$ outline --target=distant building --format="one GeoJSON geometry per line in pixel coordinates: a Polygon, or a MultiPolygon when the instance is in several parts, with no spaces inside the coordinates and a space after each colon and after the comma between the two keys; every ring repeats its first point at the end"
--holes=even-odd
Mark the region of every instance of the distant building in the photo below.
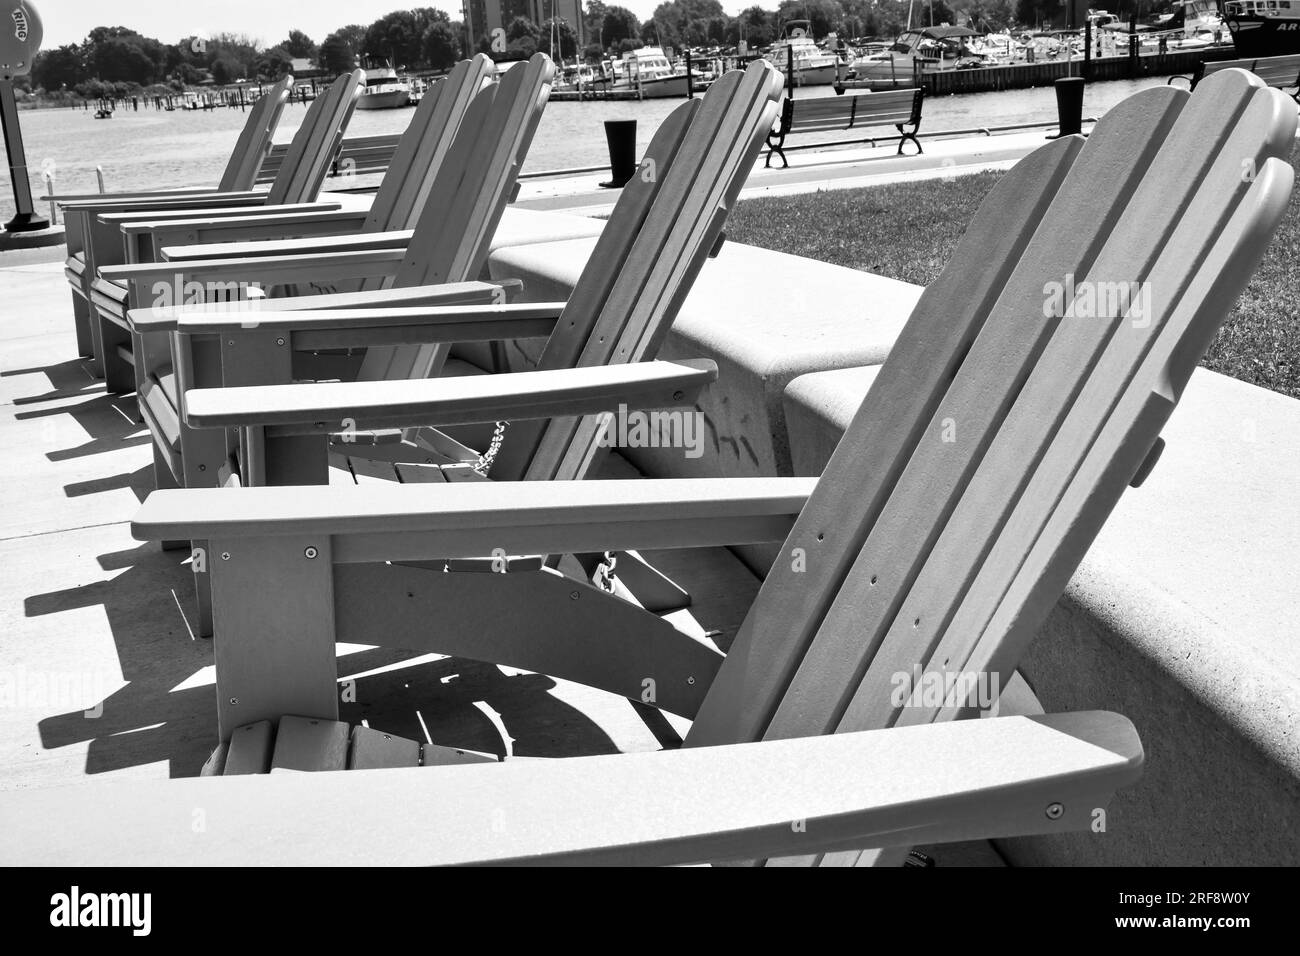
{"type": "Polygon", "coordinates": [[[553,17],[566,21],[576,34],[579,50],[587,43],[582,4],[581,0],[465,0],[464,7],[467,24],[474,42],[485,35],[490,36],[494,29],[504,28],[517,17],[523,17],[540,26],[553,17]]]}

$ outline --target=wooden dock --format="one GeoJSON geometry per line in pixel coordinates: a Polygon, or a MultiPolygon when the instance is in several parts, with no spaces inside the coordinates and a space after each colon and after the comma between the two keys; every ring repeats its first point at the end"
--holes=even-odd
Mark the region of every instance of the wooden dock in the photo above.
{"type": "MultiPolygon", "coordinates": [[[[911,77],[899,76],[899,88],[922,85],[928,95],[987,92],[1045,86],[1063,77],[1084,75],[1084,60],[1076,58],[1072,61],[1054,60],[961,70],[925,71],[911,77]]],[[[1199,63],[1233,59],[1237,54],[1232,46],[1148,54],[1136,57],[1116,56],[1093,58],[1088,62],[1087,79],[1094,81],[1133,79],[1151,76],[1191,75],[1199,63]]],[[[842,84],[847,92],[871,87],[879,88],[878,84],[849,81],[842,84]]]]}

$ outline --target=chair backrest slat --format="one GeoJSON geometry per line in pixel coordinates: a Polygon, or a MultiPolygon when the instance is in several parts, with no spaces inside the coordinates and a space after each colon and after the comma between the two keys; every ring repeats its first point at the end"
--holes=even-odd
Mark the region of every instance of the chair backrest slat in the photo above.
{"type": "Polygon", "coordinates": [[[1232,75],[1214,99],[1197,98],[1184,107],[1088,274],[1074,277],[1079,296],[1056,323],[1049,342],[1001,424],[947,523],[924,559],[924,564],[840,722],[842,726],[890,726],[900,713],[890,693],[890,676],[928,658],[942,637],[952,647],[936,663],[943,671],[961,670],[970,648],[958,652],[967,623],[949,628],[961,604],[977,615],[991,593],[986,583],[974,593],[967,592],[978,573],[996,577],[1000,568],[987,557],[1002,536],[1023,555],[1060,493],[1052,482],[1073,472],[1095,431],[1078,425],[1112,407],[1249,185],[1242,177],[1243,161],[1257,169],[1270,156],[1266,133],[1274,118],[1272,97],[1256,97],[1241,73],[1232,75]],[[1225,129],[1232,137],[1206,137],[1205,130],[1221,129],[1234,100],[1246,111],[1225,129]],[[1039,479],[1032,491],[1025,490],[1032,476],[1039,479]]]}
{"type": "MultiPolygon", "coordinates": [[[[1270,188],[1242,175],[1244,164],[1257,171],[1272,168],[1289,155],[1295,128],[1295,110],[1281,94],[1260,96],[1253,91],[1228,140],[1222,143],[1143,283],[1149,291],[1118,325],[1036,466],[1021,479],[1025,485],[933,653],[930,664],[968,671],[1015,658],[1027,639],[1026,594],[1041,593],[1043,572],[1050,567],[1062,589],[1085,548],[1068,546],[1079,534],[1095,535],[1109,508],[1095,489],[1124,485],[1144,458],[1162,422],[1217,327],[1253,271],[1273,230],[1258,228],[1270,213],[1259,209],[1259,196],[1270,188]],[[1013,595],[1019,580],[1026,595],[1013,595]],[[1063,525],[1060,513],[1072,516],[1063,525]]],[[[1159,204],[1159,179],[1173,168],[1190,174],[1191,145],[1214,121],[1194,98],[1169,141],[1169,152],[1152,171],[1151,203],[1159,204]]],[[[1017,440],[1012,427],[1024,428],[1035,398],[1028,387],[1004,428],[1008,441],[1017,440]]],[[[909,706],[898,722],[911,723],[936,716],[931,708],[909,706]]],[[[1216,91],[1222,106],[1240,94],[1240,76],[1216,91]]],[[[1059,332],[1053,347],[1068,348],[1068,340],[1059,332]]]]}
{"type": "Polygon", "coordinates": [[[494,68],[491,60],[483,53],[459,62],[445,78],[441,79],[425,94],[397,145],[362,228],[362,232],[380,232],[412,228],[437,173],[449,150],[466,112],[475,95],[490,81],[494,68]]]}
{"type": "MultiPolygon", "coordinates": [[[[641,205],[616,208],[617,226],[604,249],[598,244],[538,364],[543,369],[637,361],[657,351],[701,266],[718,239],[722,225],[776,115],[780,88],[780,75],[761,61],[745,72],[733,72],[716,82],[694,113],[679,112],[670,119],[689,125],[681,134],[674,126],[670,140],[655,143],[635,177],[642,186],[655,186],[634,197],[641,205]]],[[[571,479],[587,470],[598,443],[602,419],[592,416],[584,419],[562,418],[531,427],[517,422],[495,466],[498,478],[571,479]]]]}
{"type": "MultiPolygon", "coordinates": [[[[778,112],[776,77],[760,72],[758,76],[747,77],[728,103],[717,134],[702,157],[693,187],[683,198],[679,208],[672,213],[666,240],[649,263],[644,287],[626,314],[609,310],[584,349],[578,365],[598,365],[641,361],[656,355],[717,239],[778,112]]],[[[601,416],[586,416],[580,419],[554,419],[549,423],[535,472],[564,480],[582,476],[596,451],[605,424],[601,416]],[[562,456],[552,473],[547,446],[562,456]]],[[[657,200],[650,219],[656,218],[661,204],[669,203],[666,194],[657,200]]],[[[629,254],[632,262],[643,261],[639,245],[629,254]]]]}
{"type": "MultiPolygon", "coordinates": [[[[434,176],[402,265],[392,284],[401,287],[469,280],[480,275],[494,233],[510,197],[549,96],[555,66],[545,55],[537,54],[525,65],[512,68],[493,86],[486,87],[474,97],[444,162],[434,176]]],[[[358,375],[362,381],[433,375],[445,360],[447,348],[437,346],[404,346],[369,349],[358,375]]]]}
{"type": "Polygon", "coordinates": [[[922,434],[857,556],[851,570],[786,689],[764,736],[796,736],[833,731],[962,493],[1055,330],[1057,319],[1044,316],[1045,283],[1064,280],[1067,274],[1087,277],[1155,156],[1186,94],[1167,87],[1125,101],[1116,120],[1096,129],[1075,162],[922,434]],[[815,696],[816,705],[801,714],[797,708],[815,696]]]}
{"type": "Polygon", "coordinates": [[[310,202],[315,200],[328,173],[364,82],[364,72],[356,70],[335,80],[325,92],[314,99],[293,139],[268,193],[267,204],[274,205],[310,202]]]}
{"type": "MultiPolygon", "coordinates": [[[[648,168],[644,158],[637,171],[621,191],[621,195],[567,301],[555,331],[566,330],[564,335],[553,333],[539,360],[538,369],[572,366],[601,314],[601,310],[626,261],[628,253],[641,229],[662,183],[669,178],[665,175],[646,176],[642,173],[648,168]]],[[[700,104],[698,99],[679,105],[659,126],[646,151],[646,156],[662,174],[672,167],[682,140],[700,104]]],[[[509,443],[504,444],[493,468],[499,477],[521,478],[531,462],[546,423],[527,421],[512,424],[509,443]]]]}
{"type": "MultiPolygon", "coordinates": [[[[1096,537],[1126,484],[1144,462],[1154,440],[1169,417],[1195,367],[1217,333],[1221,323],[1260,262],[1286,209],[1296,173],[1288,161],[1273,157],[1262,166],[1246,198],[1196,275],[1186,296],[1144,359],[1130,386],[1103,425],[1031,546],[965,663],[966,670],[990,672],[1004,682],[1075,571],[1088,544],[1096,537]]],[[[939,718],[966,716],[964,707],[940,713],[939,718]]],[[[1087,408],[1080,402],[1075,411],[1082,414],[1087,408]]],[[[918,710],[917,720],[931,716],[918,710]]]]}
{"type": "Polygon", "coordinates": [[[258,173],[272,146],[272,139],[288,99],[294,77],[286,76],[267,90],[254,104],[249,113],[218,186],[220,192],[251,190],[256,182],[258,173]]]}

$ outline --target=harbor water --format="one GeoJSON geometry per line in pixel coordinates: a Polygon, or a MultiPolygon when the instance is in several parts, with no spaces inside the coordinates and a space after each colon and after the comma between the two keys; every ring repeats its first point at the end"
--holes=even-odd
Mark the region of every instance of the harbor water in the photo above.
{"type": "MultiPolygon", "coordinates": [[[[162,112],[151,109],[131,110],[128,104],[120,106],[112,119],[95,120],[93,111],[61,108],[20,112],[34,198],[45,194],[43,171],[53,170],[56,191],[64,193],[96,191],[96,166],[102,166],[108,191],[215,184],[246,117],[240,109],[162,112]]],[[[603,127],[604,120],[637,119],[638,156],[661,122],[682,101],[661,99],[638,102],[559,102],[548,105],[523,171],[528,173],[608,163],[603,127]]],[[[1056,118],[1054,89],[1050,87],[928,98],[924,105],[922,132],[1046,122],[1056,118]]],[[[1098,116],[1138,89],[1165,83],[1164,77],[1090,84],[1085,95],[1084,116],[1098,116]]],[[[402,132],[414,110],[356,111],[346,134],[356,136],[402,132]]],[[[287,108],[275,141],[288,141],[307,109],[297,102],[287,108]]],[[[0,222],[14,214],[7,166],[0,168],[0,222]]],[[[797,89],[795,100],[835,95],[830,86],[797,89]]],[[[845,138],[830,133],[822,139],[845,138]]]]}

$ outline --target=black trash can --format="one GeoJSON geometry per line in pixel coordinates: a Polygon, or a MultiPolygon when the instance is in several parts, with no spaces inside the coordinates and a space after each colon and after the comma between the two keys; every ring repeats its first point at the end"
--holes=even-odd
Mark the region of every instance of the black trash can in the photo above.
{"type": "Polygon", "coordinates": [[[604,121],[610,159],[611,173],[611,181],[599,184],[606,188],[622,188],[633,176],[637,167],[636,150],[636,120],[604,121]]]}
{"type": "Polygon", "coordinates": [[[1059,124],[1058,135],[1063,136],[1081,133],[1083,103],[1085,83],[1083,77],[1066,77],[1055,80],[1055,87],[1059,124]]]}

